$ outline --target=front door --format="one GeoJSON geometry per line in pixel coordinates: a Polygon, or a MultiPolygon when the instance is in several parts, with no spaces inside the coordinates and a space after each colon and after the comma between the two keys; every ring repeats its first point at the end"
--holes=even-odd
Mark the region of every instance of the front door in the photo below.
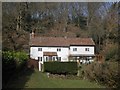
{"type": "Polygon", "coordinates": [[[52,61],[52,56],[49,56],[49,61],[52,61]]]}

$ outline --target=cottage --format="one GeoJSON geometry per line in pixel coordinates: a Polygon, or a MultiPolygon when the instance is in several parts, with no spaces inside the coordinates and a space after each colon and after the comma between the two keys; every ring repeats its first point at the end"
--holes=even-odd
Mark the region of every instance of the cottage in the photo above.
{"type": "Polygon", "coordinates": [[[74,38],[58,37],[43,37],[35,36],[34,33],[32,33],[30,39],[30,58],[32,59],[39,60],[39,63],[43,64],[43,62],[52,61],[58,61],[62,62],[73,61],[77,61],[81,63],[93,62],[93,59],[95,55],[95,50],[94,52],[95,45],[94,40],[93,42],[92,38],[74,38]]]}

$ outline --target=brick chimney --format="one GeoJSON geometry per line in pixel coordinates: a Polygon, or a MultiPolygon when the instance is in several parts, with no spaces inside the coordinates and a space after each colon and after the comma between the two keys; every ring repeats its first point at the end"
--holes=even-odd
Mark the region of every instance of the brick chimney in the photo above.
{"type": "Polygon", "coordinates": [[[32,33],[30,33],[30,39],[35,37],[35,33],[32,29],[32,33]]]}
{"type": "Polygon", "coordinates": [[[65,39],[67,39],[67,36],[64,36],[65,39]]]}

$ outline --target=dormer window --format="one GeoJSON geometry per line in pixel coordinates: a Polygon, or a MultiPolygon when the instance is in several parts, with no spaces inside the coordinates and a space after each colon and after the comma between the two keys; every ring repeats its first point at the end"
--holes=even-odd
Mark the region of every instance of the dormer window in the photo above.
{"type": "Polygon", "coordinates": [[[42,51],[42,48],[38,48],[38,51],[42,51]]]}
{"type": "Polygon", "coordinates": [[[57,51],[61,51],[61,48],[57,48],[57,51]]]}
{"type": "Polygon", "coordinates": [[[77,48],[73,48],[73,51],[77,51],[77,48]]]}
{"type": "Polygon", "coordinates": [[[89,51],[89,48],[85,48],[85,51],[89,51]]]}

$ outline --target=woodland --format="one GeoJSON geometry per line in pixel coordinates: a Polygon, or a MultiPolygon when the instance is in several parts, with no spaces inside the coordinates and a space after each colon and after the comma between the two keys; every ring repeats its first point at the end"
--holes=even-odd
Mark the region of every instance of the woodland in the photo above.
{"type": "Polygon", "coordinates": [[[119,46],[118,48],[119,42],[119,30],[118,25],[119,27],[119,21],[118,16],[120,12],[118,9],[119,9],[119,2],[3,2],[2,5],[2,53],[3,75],[4,87],[5,87],[7,82],[8,82],[9,77],[7,76],[11,76],[15,74],[15,72],[19,73],[19,70],[24,70],[24,65],[26,64],[26,60],[28,60],[29,50],[29,44],[30,34],[33,30],[35,33],[35,35],[49,37],[68,37],[87,38],[91,38],[94,40],[95,44],[95,54],[98,54],[104,57],[103,60],[104,58],[105,63],[102,64],[94,63],[90,65],[86,66],[85,65],[86,69],[83,70],[81,76],[83,78],[85,77],[89,79],[94,81],[101,82],[104,84],[106,84],[111,87],[116,87],[120,83],[116,82],[120,79],[118,73],[118,69],[119,53],[119,46]]]}

